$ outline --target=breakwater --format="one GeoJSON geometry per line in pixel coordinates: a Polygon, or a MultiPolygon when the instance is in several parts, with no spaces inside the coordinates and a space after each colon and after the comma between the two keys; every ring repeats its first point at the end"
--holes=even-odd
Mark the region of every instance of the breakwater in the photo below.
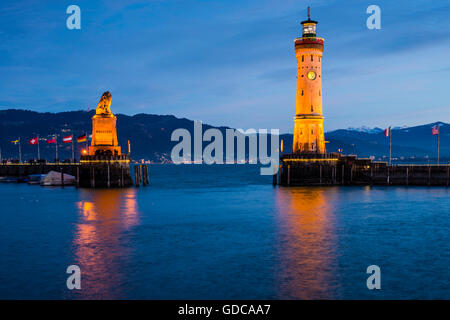
{"type": "Polygon", "coordinates": [[[19,182],[24,181],[29,175],[38,174],[46,174],[52,171],[71,175],[75,177],[77,187],[88,188],[116,188],[129,187],[135,184],[137,187],[149,185],[149,172],[147,164],[140,164],[130,165],[130,160],[128,156],[124,155],[107,157],[101,156],[82,156],[79,163],[16,163],[0,164],[0,176],[17,178],[19,182]],[[130,172],[133,167],[134,179],[133,179],[130,172]]]}
{"type": "Polygon", "coordinates": [[[316,185],[397,185],[438,186],[444,186],[448,187],[450,182],[450,165],[445,164],[441,165],[415,165],[411,164],[389,165],[385,162],[375,162],[370,159],[358,158],[355,156],[346,156],[336,153],[319,155],[317,154],[293,154],[283,155],[280,159],[280,165],[278,173],[273,178],[273,183],[285,186],[316,185]]]}
{"type": "Polygon", "coordinates": [[[68,174],[76,176],[76,169],[79,165],[79,163],[8,163],[6,164],[0,164],[0,176],[11,177],[24,178],[32,174],[46,174],[52,171],[62,172],[68,174]]]}

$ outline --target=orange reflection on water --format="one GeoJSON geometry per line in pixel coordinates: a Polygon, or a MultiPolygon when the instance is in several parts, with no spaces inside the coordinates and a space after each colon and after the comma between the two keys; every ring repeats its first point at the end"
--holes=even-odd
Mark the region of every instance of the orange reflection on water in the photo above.
{"type": "Polygon", "coordinates": [[[130,255],[128,242],[122,233],[139,222],[135,189],[109,189],[107,190],[80,190],[80,196],[82,200],[77,203],[80,215],[73,244],[76,264],[81,267],[82,289],[77,293],[83,298],[91,298],[108,299],[119,298],[117,290],[125,280],[121,275],[130,255]]]}
{"type": "Polygon", "coordinates": [[[280,298],[293,299],[333,298],[332,293],[335,282],[333,271],[335,267],[335,235],[333,210],[330,204],[335,193],[332,188],[278,188],[276,192],[276,202],[277,202],[280,240],[279,244],[280,256],[280,268],[278,272],[278,293],[280,298]]]}

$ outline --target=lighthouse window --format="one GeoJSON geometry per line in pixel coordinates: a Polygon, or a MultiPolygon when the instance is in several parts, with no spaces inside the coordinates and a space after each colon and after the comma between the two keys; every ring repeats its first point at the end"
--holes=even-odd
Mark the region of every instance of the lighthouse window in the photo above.
{"type": "Polygon", "coordinates": [[[304,93],[303,90],[302,90],[301,94],[303,97],[304,93]]]}
{"type": "Polygon", "coordinates": [[[319,59],[319,62],[321,62],[321,57],[317,58],[319,59]]]}
{"type": "Polygon", "coordinates": [[[311,107],[311,112],[315,111],[314,110],[312,104],[311,107]]]}
{"type": "Polygon", "coordinates": [[[316,32],[316,26],[313,24],[307,24],[309,25],[304,25],[303,28],[303,35],[308,34],[315,34],[316,32]]]}
{"type": "Polygon", "coordinates": [[[321,96],[321,90],[319,90],[319,96],[321,96]]]}
{"type": "Polygon", "coordinates": [[[312,129],[311,132],[312,136],[314,133],[314,131],[312,129]]]}
{"type": "Polygon", "coordinates": [[[311,55],[311,61],[313,61],[313,55],[311,55]]]}
{"type": "Polygon", "coordinates": [[[304,62],[304,56],[302,54],[302,62],[304,62]]]}

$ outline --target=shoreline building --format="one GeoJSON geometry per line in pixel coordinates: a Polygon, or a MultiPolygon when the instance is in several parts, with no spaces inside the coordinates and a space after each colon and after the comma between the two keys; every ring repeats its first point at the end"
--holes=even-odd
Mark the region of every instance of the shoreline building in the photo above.
{"type": "Polygon", "coordinates": [[[308,6],[308,20],[302,21],[302,37],[295,39],[295,50],[297,61],[297,84],[296,107],[296,112],[294,120],[293,153],[326,154],[324,135],[322,105],[322,77],[321,68],[322,56],[324,48],[324,39],[316,36],[317,21],[311,20],[310,15],[310,9],[308,6]]]}

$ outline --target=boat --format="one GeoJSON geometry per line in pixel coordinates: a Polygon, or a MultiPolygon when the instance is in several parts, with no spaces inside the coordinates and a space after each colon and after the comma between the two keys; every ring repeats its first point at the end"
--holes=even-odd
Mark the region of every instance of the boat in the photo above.
{"type": "Polygon", "coordinates": [[[41,186],[63,186],[75,185],[76,180],[74,176],[67,174],[62,174],[61,172],[51,171],[39,182],[41,186]]]}

